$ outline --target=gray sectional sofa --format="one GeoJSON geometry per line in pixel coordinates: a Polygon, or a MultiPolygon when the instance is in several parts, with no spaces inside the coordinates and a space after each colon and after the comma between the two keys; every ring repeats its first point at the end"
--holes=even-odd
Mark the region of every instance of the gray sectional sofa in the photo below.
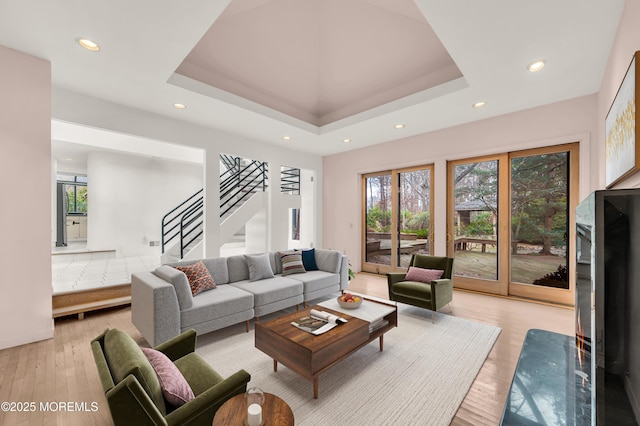
{"type": "Polygon", "coordinates": [[[188,261],[159,266],[156,270],[132,274],[131,289],[132,322],[151,346],[155,346],[189,329],[195,329],[198,334],[206,333],[245,321],[248,329],[250,320],[333,293],[346,289],[348,285],[348,258],[337,251],[314,248],[314,258],[318,269],[283,276],[279,251],[262,255],[268,257],[267,275],[273,274],[272,278],[249,280],[256,277],[255,266],[252,256],[237,255],[226,258],[215,258],[202,260],[215,282],[217,288],[192,295],[186,275],[172,266],[188,266],[198,261],[188,261]]]}

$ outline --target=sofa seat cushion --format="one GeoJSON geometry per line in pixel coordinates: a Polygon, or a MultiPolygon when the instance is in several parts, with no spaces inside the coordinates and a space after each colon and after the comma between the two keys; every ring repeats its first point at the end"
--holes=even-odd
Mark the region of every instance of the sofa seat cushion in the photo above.
{"type": "Polygon", "coordinates": [[[209,321],[252,309],[254,305],[254,298],[252,294],[228,284],[224,285],[219,285],[215,290],[201,293],[193,298],[193,306],[181,312],[181,326],[183,329],[206,321],[209,321]]]}
{"type": "Polygon", "coordinates": [[[340,283],[340,275],[319,270],[314,271],[310,271],[300,274],[293,274],[288,277],[300,281],[304,284],[304,292],[305,294],[314,292],[340,283]]]}
{"type": "Polygon", "coordinates": [[[288,277],[276,276],[276,277],[253,282],[247,280],[229,284],[254,295],[254,306],[262,306],[294,297],[298,296],[303,294],[304,287],[302,282],[288,277]]]}
{"type": "Polygon", "coordinates": [[[431,287],[422,282],[414,281],[402,281],[397,283],[393,284],[392,288],[392,292],[396,295],[417,299],[425,301],[431,301],[431,287]]]}
{"type": "Polygon", "coordinates": [[[195,395],[197,396],[224,380],[224,378],[213,369],[201,356],[194,352],[193,352],[175,361],[175,365],[185,378],[195,395]]]}
{"type": "Polygon", "coordinates": [[[166,414],[166,407],[164,402],[164,398],[159,380],[151,364],[138,345],[129,335],[118,329],[111,329],[105,334],[104,341],[104,352],[107,363],[115,384],[117,384],[131,374],[136,378],[161,413],[166,414]]]}

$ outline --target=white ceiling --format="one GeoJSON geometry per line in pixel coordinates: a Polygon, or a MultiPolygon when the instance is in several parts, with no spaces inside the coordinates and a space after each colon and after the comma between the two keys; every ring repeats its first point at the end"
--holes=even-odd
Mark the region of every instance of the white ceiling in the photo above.
{"type": "MultiPolygon", "coordinates": [[[[71,0],[0,0],[0,44],[51,60],[53,85],[113,102],[242,135],[251,138],[319,155],[327,155],[593,93],[598,91],[625,0],[547,0],[525,1],[503,0],[415,0],[416,4],[461,73],[462,77],[321,126],[316,125],[176,73],[177,69],[229,4],[229,0],[191,0],[187,3],[165,0],[82,2],[71,0]],[[87,52],[74,43],[79,36],[93,39],[101,45],[100,53],[87,52]],[[526,65],[539,57],[547,59],[547,67],[534,75],[526,70],[526,65]],[[473,109],[470,105],[480,100],[488,102],[485,108],[473,109]],[[174,102],[187,104],[185,111],[172,108],[174,102]],[[406,125],[398,131],[392,127],[399,122],[406,125]]],[[[353,0],[351,5],[385,8],[396,4],[394,0],[353,0]]],[[[281,0],[253,0],[262,4],[276,3],[281,0]]],[[[353,32],[348,41],[355,42],[360,32],[353,32]]],[[[295,0],[309,5],[319,0],[295,0]]],[[[392,37],[386,27],[377,31],[392,37]]],[[[233,49],[235,40],[224,41],[233,49]]]]}
{"type": "Polygon", "coordinates": [[[177,69],[178,74],[236,95],[319,127],[458,78],[462,75],[413,0],[273,0],[269,1],[233,0],[177,69]]]}

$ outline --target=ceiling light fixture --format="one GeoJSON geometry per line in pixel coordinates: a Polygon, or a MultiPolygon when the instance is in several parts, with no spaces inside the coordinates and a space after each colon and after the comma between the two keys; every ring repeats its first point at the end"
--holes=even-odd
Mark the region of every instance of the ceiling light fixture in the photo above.
{"type": "Polygon", "coordinates": [[[77,40],[79,44],[79,45],[88,50],[94,52],[98,52],[100,49],[99,45],[93,41],[88,39],[82,38],[81,38],[77,40]]]}
{"type": "Polygon", "coordinates": [[[538,60],[531,63],[527,66],[527,69],[531,72],[536,72],[542,70],[545,66],[546,64],[546,60],[538,60]]]}
{"type": "Polygon", "coordinates": [[[485,106],[486,106],[486,102],[482,101],[472,104],[473,109],[474,108],[481,108],[485,106]]]}
{"type": "Polygon", "coordinates": [[[351,141],[351,139],[347,138],[342,141],[345,143],[350,143],[351,141]]]}
{"type": "Polygon", "coordinates": [[[283,139],[286,140],[291,140],[291,137],[289,136],[284,136],[283,139]]]}
{"type": "Polygon", "coordinates": [[[403,124],[398,124],[394,125],[394,128],[397,129],[401,129],[405,127],[405,125],[403,124]]]}
{"type": "Polygon", "coordinates": [[[187,108],[186,105],[179,103],[174,103],[173,106],[177,109],[185,109],[187,108]]]}

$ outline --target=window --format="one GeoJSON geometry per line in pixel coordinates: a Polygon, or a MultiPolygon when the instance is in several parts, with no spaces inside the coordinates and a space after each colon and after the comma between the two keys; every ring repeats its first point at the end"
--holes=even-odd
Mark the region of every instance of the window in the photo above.
{"type": "Polygon", "coordinates": [[[57,174],[57,182],[64,184],[64,192],[66,195],[67,214],[74,215],[72,214],[87,215],[87,176],[75,175],[57,174]]]}

